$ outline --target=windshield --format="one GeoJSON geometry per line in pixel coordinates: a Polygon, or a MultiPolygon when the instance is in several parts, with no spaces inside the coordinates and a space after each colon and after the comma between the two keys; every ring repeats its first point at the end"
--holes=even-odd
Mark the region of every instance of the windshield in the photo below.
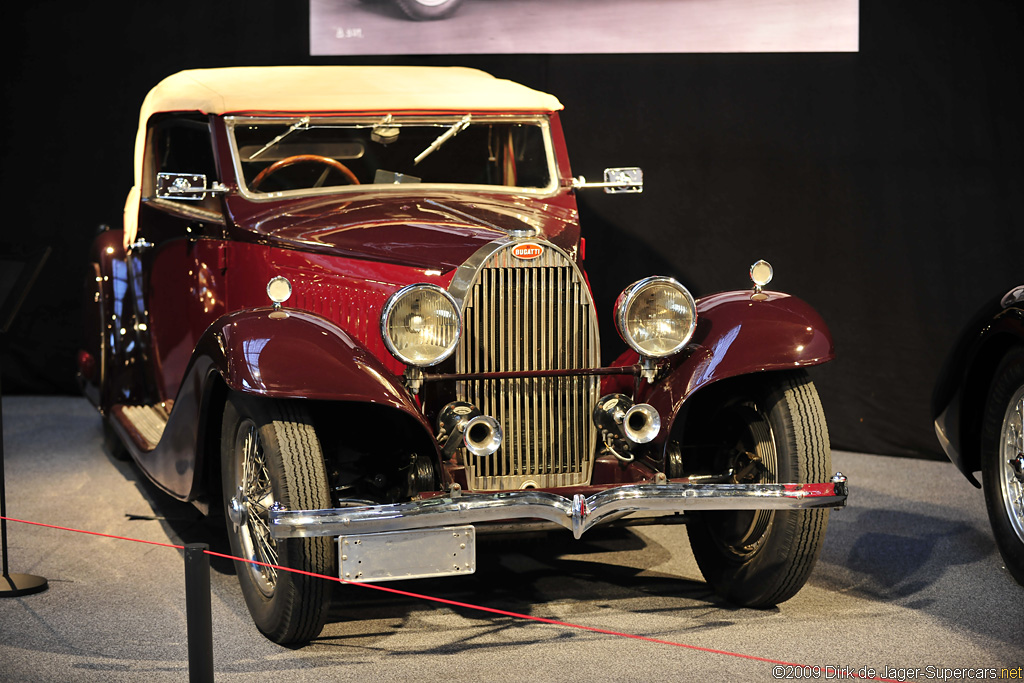
{"type": "Polygon", "coordinates": [[[553,190],[555,176],[546,120],[542,117],[453,116],[441,117],[404,117],[387,115],[367,119],[309,118],[229,118],[236,169],[246,192],[258,195],[275,193],[300,194],[331,192],[371,184],[376,189],[392,189],[411,183],[451,186],[484,186],[489,189],[542,192],[553,190]]]}

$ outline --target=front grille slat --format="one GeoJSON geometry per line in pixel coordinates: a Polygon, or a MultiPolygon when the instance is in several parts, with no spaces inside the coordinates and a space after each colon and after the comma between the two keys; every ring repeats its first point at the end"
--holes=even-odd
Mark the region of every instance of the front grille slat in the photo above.
{"type": "MultiPolygon", "coordinates": [[[[456,356],[458,373],[542,370],[596,367],[599,363],[597,331],[592,302],[579,270],[563,253],[548,245],[540,258],[527,262],[511,257],[510,245],[496,250],[482,265],[464,300],[464,346],[456,356]]],[[[461,381],[456,386],[458,398],[472,403],[499,422],[506,437],[500,449],[489,457],[467,459],[467,484],[470,490],[512,489],[527,486],[546,487],[589,484],[597,435],[589,414],[598,397],[598,379],[590,377],[566,378],[525,378],[495,381],[461,381]]]]}

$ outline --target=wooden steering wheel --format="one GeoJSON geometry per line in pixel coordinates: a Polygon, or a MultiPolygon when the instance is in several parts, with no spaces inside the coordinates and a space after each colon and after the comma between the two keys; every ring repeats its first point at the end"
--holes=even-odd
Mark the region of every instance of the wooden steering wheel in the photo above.
{"type": "Polygon", "coordinates": [[[337,170],[344,175],[350,184],[359,185],[360,181],[350,169],[340,162],[332,158],[314,154],[302,154],[290,156],[279,160],[259,172],[250,184],[250,189],[256,190],[266,178],[280,170],[299,163],[313,162],[322,164],[337,170]]]}

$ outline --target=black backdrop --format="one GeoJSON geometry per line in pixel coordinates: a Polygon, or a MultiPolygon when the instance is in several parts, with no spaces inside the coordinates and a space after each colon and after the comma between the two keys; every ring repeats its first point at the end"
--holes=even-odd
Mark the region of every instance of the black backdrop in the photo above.
{"type": "MultiPolygon", "coordinates": [[[[3,345],[4,393],[72,393],[84,255],[98,224],[119,222],[125,194],[132,182],[131,159],[138,109],[147,90],[166,75],[185,68],[282,64],[417,64],[474,66],[555,94],[566,106],[563,118],[575,173],[596,177],[605,166],[640,165],[645,170],[646,191],[632,196],[580,195],[581,214],[587,241],[587,265],[605,323],[619,289],[645,274],[660,273],[679,277],[697,296],[721,289],[748,287],[747,266],[759,258],[771,260],[777,273],[773,286],[805,298],[822,313],[835,335],[840,359],[813,372],[825,405],[834,447],[895,455],[937,455],[928,404],[935,376],[959,329],[982,303],[1024,280],[1024,181],[1022,177],[1021,4],[1016,0],[861,0],[861,50],[855,54],[598,55],[508,55],[362,58],[308,57],[308,8],[303,0],[259,0],[189,3],[70,3],[40,1],[5,6],[3,124],[0,128],[0,185],[5,215],[0,224],[0,248],[6,257],[52,244],[54,252],[3,345]]],[[[622,348],[616,334],[605,326],[606,347],[622,348]]]]}

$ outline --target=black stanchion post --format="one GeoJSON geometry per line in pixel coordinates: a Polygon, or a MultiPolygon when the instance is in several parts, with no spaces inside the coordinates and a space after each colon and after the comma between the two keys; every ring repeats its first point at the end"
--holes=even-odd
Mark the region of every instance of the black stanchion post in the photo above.
{"type": "Polygon", "coordinates": [[[189,678],[190,683],[211,683],[214,679],[212,636],[212,622],[210,580],[210,568],[206,544],[194,543],[185,545],[185,580],[187,635],[188,644],[189,678]]]}
{"type": "MultiPolygon", "coordinates": [[[[0,259],[0,274],[7,277],[0,277],[0,341],[3,340],[28,291],[38,275],[50,252],[50,247],[46,248],[28,261],[0,259]]],[[[2,406],[0,407],[0,551],[2,555],[2,578],[0,578],[0,598],[17,597],[43,591],[49,587],[46,578],[34,575],[9,572],[7,534],[6,485],[4,467],[2,406]]],[[[2,405],[2,391],[0,391],[0,406],[2,405]]]]}
{"type": "Polygon", "coordinates": [[[45,578],[34,575],[9,572],[6,515],[7,517],[4,471],[3,435],[2,422],[2,391],[0,391],[0,546],[2,546],[2,579],[0,583],[0,597],[16,597],[44,591],[49,585],[45,578]]]}

